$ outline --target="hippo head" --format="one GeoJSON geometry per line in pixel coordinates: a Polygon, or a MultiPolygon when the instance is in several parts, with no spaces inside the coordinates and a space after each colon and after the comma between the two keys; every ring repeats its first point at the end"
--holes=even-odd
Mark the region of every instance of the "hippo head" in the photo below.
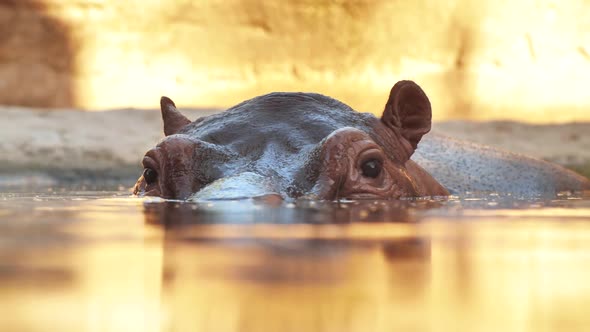
{"type": "Polygon", "coordinates": [[[380,120],[369,113],[358,113],[339,101],[315,93],[271,93],[241,103],[221,113],[191,121],[179,112],[172,100],[162,96],[161,105],[165,138],[145,154],[142,164],[144,169],[134,188],[134,194],[176,199],[230,199],[264,197],[275,197],[285,199],[306,198],[331,200],[345,198],[395,199],[405,197],[447,195],[447,191],[426,172],[410,159],[422,137],[431,128],[431,107],[428,98],[419,86],[410,81],[400,81],[392,88],[380,120]]]}

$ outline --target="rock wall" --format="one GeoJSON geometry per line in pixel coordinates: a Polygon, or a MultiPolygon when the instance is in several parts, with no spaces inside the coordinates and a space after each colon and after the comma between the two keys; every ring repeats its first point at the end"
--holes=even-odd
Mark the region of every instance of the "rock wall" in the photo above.
{"type": "Polygon", "coordinates": [[[338,0],[259,1],[249,0],[175,1],[153,0],[3,0],[0,4],[0,104],[48,107],[78,107],[89,109],[156,106],[160,95],[169,95],[183,107],[226,107],[256,95],[277,90],[316,91],[338,98],[360,111],[380,113],[391,86],[399,79],[415,79],[432,99],[436,119],[466,118],[473,119],[507,119],[541,122],[590,120],[590,26],[590,2],[582,0],[563,2],[546,0],[500,1],[493,0],[415,1],[365,0],[348,1],[338,0]]]}

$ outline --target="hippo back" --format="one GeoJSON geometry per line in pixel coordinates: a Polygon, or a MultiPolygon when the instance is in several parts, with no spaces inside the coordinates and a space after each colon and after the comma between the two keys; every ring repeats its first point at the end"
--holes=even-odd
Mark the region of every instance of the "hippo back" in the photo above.
{"type": "Polygon", "coordinates": [[[436,134],[431,134],[424,137],[412,159],[426,170],[453,194],[464,194],[469,192],[510,194],[516,196],[532,197],[537,196],[551,196],[563,191],[572,191],[590,190],[590,181],[582,176],[560,166],[537,159],[486,146],[454,139],[436,134]]]}

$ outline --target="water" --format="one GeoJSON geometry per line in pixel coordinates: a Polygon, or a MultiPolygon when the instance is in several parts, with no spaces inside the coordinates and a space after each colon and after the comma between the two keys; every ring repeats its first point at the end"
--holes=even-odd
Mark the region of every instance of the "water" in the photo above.
{"type": "Polygon", "coordinates": [[[125,190],[91,191],[87,188],[63,188],[31,192],[0,193],[0,331],[585,331],[590,324],[590,197],[565,195],[552,200],[522,200],[512,197],[470,195],[466,198],[435,201],[422,200],[395,202],[286,203],[249,201],[188,203],[131,198],[125,190]]]}

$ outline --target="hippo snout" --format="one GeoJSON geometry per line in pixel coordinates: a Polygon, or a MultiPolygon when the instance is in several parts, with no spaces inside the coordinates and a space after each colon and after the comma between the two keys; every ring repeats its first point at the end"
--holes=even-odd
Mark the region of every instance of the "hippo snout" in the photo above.
{"type": "Polygon", "coordinates": [[[219,179],[209,184],[193,195],[188,199],[199,200],[233,200],[251,198],[258,198],[278,200],[282,200],[282,196],[280,195],[270,179],[258,174],[251,172],[244,172],[236,175],[219,179]]]}

